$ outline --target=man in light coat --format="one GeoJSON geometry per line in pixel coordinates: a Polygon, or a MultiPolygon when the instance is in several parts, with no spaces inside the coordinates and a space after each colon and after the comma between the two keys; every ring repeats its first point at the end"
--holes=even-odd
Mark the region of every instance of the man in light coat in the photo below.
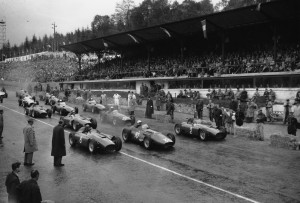
{"type": "Polygon", "coordinates": [[[24,151],[25,155],[24,160],[24,165],[26,166],[30,166],[34,165],[33,161],[32,163],[33,153],[38,150],[37,144],[36,140],[35,133],[33,125],[34,121],[32,118],[29,118],[28,121],[28,125],[23,129],[24,139],[24,151]]]}
{"type": "Polygon", "coordinates": [[[59,120],[59,124],[58,125],[54,127],[53,132],[52,141],[52,145],[51,156],[54,156],[54,166],[59,167],[63,166],[65,165],[61,163],[63,155],[64,156],[66,156],[65,138],[64,134],[63,121],[61,120],[59,120]]]}

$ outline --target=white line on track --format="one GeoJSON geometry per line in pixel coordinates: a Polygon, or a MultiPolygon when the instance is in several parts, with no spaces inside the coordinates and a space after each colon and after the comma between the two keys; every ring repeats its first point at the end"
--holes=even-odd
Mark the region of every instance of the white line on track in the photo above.
{"type": "MultiPolygon", "coordinates": [[[[251,199],[235,193],[229,191],[218,187],[204,182],[200,180],[193,178],[190,177],[174,171],[164,167],[158,165],[147,161],[134,156],[128,154],[123,152],[119,152],[122,154],[128,157],[132,158],[136,160],[152,166],[168,172],[183,178],[185,178],[192,181],[206,186],[214,189],[231,195],[249,202],[255,203],[259,203],[258,201],[251,199]]],[[[22,115],[26,115],[22,113],[4,106],[2,105],[0,105],[1,106],[14,112],[22,115]]],[[[41,120],[38,119],[34,119],[44,124],[49,126],[54,127],[54,126],[41,120]]],[[[66,132],[68,132],[67,130],[66,132]]]]}

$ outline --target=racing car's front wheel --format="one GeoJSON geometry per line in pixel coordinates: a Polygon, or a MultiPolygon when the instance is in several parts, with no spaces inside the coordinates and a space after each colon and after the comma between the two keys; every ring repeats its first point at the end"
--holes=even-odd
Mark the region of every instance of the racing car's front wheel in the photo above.
{"type": "Polygon", "coordinates": [[[176,135],[180,135],[181,133],[181,128],[179,124],[176,124],[174,128],[174,130],[176,134],[176,135]]]}
{"type": "Polygon", "coordinates": [[[69,135],[69,143],[72,147],[76,145],[76,140],[75,142],[74,136],[71,132],[69,135]]]}
{"type": "Polygon", "coordinates": [[[73,130],[77,131],[78,130],[78,126],[74,121],[72,124],[73,130]]]}
{"type": "Polygon", "coordinates": [[[199,136],[200,140],[205,141],[207,138],[206,133],[202,130],[199,131],[199,136]]]}
{"type": "Polygon", "coordinates": [[[122,146],[122,142],[120,138],[118,137],[114,137],[112,140],[115,144],[116,145],[115,150],[116,152],[121,150],[122,146]]]}
{"type": "Polygon", "coordinates": [[[28,115],[28,111],[25,107],[24,110],[25,115],[28,115]]]}
{"type": "Polygon", "coordinates": [[[92,141],[90,141],[88,145],[88,148],[90,153],[94,153],[96,146],[95,148],[95,143],[92,141]]]}
{"type": "Polygon", "coordinates": [[[122,133],[122,137],[124,141],[124,142],[128,142],[130,139],[130,131],[126,129],[123,129],[122,133]]]}
{"type": "Polygon", "coordinates": [[[173,141],[173,145],[175,145],[176,139],[174,135],[175,134],[169,133],[168,132],[167,137],[173,141]]]}
{"type": "Polygon", "coordinates": [[[146,137],[145,137],[143,141],[144,148],[145,147],[147,150],[151,149],[151,145],[152,147],[151,142],[150,138],[146,137]]]}

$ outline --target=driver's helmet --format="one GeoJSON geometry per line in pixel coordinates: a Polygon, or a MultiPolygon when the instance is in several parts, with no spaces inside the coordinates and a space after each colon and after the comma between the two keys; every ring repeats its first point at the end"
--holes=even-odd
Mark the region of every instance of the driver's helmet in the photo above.
{"type": "Polygon", "coordinates": [[[138,126],[142,125],[142,121],[141,120],[137,120],[136,123],[137,127],[138,126]]]}

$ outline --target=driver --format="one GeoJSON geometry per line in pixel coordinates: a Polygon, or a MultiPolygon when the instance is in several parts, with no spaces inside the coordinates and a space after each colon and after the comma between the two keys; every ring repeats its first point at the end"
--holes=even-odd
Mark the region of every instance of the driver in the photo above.
{"type": "Polygon", "coordinates": [[[93,100],[92,96],[91,98],[88,99],[88,102],[94,101],[93,100]]]}
{"type": "Polygon", "coordinates": [[[89,124],[85,124],[85,128],[82,132],[82,133],[86,133],[87,134],[89,132],[91,132],[91,126],[89,124]]]}
{"type": "Polygon", "coordinates": [[[142,126],[142,121],[140,120],[138,120],[135,125],[135,128],[138,128],[142,126]]]}
{"type": "Polygon", "coordinates": [[[75,116],[75,111],[72,110],[70,113],[70,116],[73,120],[75,116]]]}

